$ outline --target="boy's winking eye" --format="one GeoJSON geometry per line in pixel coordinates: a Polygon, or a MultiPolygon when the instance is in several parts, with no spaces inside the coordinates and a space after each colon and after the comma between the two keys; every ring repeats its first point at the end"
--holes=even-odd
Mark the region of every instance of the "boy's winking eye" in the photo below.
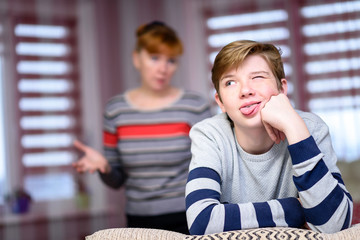
{"type": "Polygon", "coordinates": [[[272,75],[270,74],[266,71],[259,71],[257,72],[252,72],[250,75],[252,79],[257,78],[268,78],[272,75]]]}

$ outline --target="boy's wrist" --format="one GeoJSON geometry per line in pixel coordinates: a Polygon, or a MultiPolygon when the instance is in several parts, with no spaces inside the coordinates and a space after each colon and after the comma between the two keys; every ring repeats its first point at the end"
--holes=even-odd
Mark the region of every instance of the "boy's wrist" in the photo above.
{"type": "Polygon", "coordinates": [[[294,144],[299,142],[310,137],[310,133],[305,123],[301,118],[299,115],[299,118],[291,122],[287,128],[285,129],[284,134],[285,134],[289,144],[294,144]]]}

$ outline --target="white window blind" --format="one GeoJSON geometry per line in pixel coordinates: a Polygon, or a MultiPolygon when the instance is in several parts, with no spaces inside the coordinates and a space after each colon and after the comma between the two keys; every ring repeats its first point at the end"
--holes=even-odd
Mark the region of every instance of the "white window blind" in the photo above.
{"type": "Polygon", "coordinates": [[[349,162],[360,158],[360,129],[358,125],[360,118],[360,7],[360,1],[352,1],[330,2],[332,1],[322,4],[316,4],[310,3],[300,8],[303,25],[301,30],[303,37],[303,48],[305,56],[304,69],[307,76],[306,87],[308,95],[308,106],[309,110],[316,113],[322,117],[329,126],[333,141],[334,148],[337,153],[339,158],[349,162]]]}
{"type": "Polygon", "coordinates": [[[206,11],[205,16],[206,16],[209,56],[209,63],[211,68],[215,58],[220,49],[229,43],[238,40],[251,40],[274,43],[277,47],[281,49],[284,63],[284,68],[289,87],[288,93],[290,97],[293,93],[292,74],[292,67],[289,59],[292,53],[291,52],[289,41],[290,33],[287,23],[289,19],[289,14],[283,5],[277,5],[272,8],[263,9],[256,11],[243,11],[247,7],[253,10],[253,6],[243,6],[239,3],[237,6],[231,7],[232,14],[218,15],[213,12],[215,11],[206,11]]]}
{"type": "Polygon", "coordinates": [[[75,194],[76,188],[72,174],[70,163],[78,158],[72,143],[73,139],[79,136],[81,132],[80,119],[80,106],[78,66],[76,39],[76,21],[69,19],[59,19],[40,23],[31,18],[16,18],[14,28],[14,35],[16,63],[16,77],[18,93],[19,121],[20,135],[21,163],[24,169],[24,186],[36,201],[70,198],[75,194]]]}

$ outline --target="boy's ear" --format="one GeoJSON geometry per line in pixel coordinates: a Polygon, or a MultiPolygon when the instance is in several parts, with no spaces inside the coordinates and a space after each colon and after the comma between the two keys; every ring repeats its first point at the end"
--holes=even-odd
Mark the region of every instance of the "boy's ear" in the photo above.
{"type": "Polygon", "coordinates": [[[287,94],[288,88],[287,81],[284,77],[282,80],[281,78],[281,82],[282,86],[281,89],[281,93],[285,94],[286,96],[287,94]]]}
{"type": "Polygon", "coordinates": [[[225,114],[226,110],[222,102],[218,93],[215,93],[215,100],[218,105],[222,111],[223,112],[224,112],[225,114]]]}

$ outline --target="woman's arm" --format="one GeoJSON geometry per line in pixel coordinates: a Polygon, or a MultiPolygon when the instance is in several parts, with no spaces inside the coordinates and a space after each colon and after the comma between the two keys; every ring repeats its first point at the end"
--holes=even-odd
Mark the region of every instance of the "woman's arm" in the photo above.
{"type": "Polygon", "coordinates": [[[99,172],[100,176],[100,177],[105,184],[112,188],[117,189],[121,187],[125,182],[127,178],[126,174],[123,168],[120,164],[111,164],[110,162],[110,167],[111,169],[109,173],[103,173],[99,172]]]}
{"type": "Polygon", "coordinates": [[[99,172],[100,176],[100,177],[104,183],[110,187],[115,189],[119,188],[123,185],[127,178],[127,176],[122,165],[119,152],[117,148],[117,143],[118,139],[117,134],[112,133],[105,131],[104,132],[104,138],[103,136],[104,144],[104,156],[106,160],[109,167],[109,171],[105,172],[99,172]]]}

